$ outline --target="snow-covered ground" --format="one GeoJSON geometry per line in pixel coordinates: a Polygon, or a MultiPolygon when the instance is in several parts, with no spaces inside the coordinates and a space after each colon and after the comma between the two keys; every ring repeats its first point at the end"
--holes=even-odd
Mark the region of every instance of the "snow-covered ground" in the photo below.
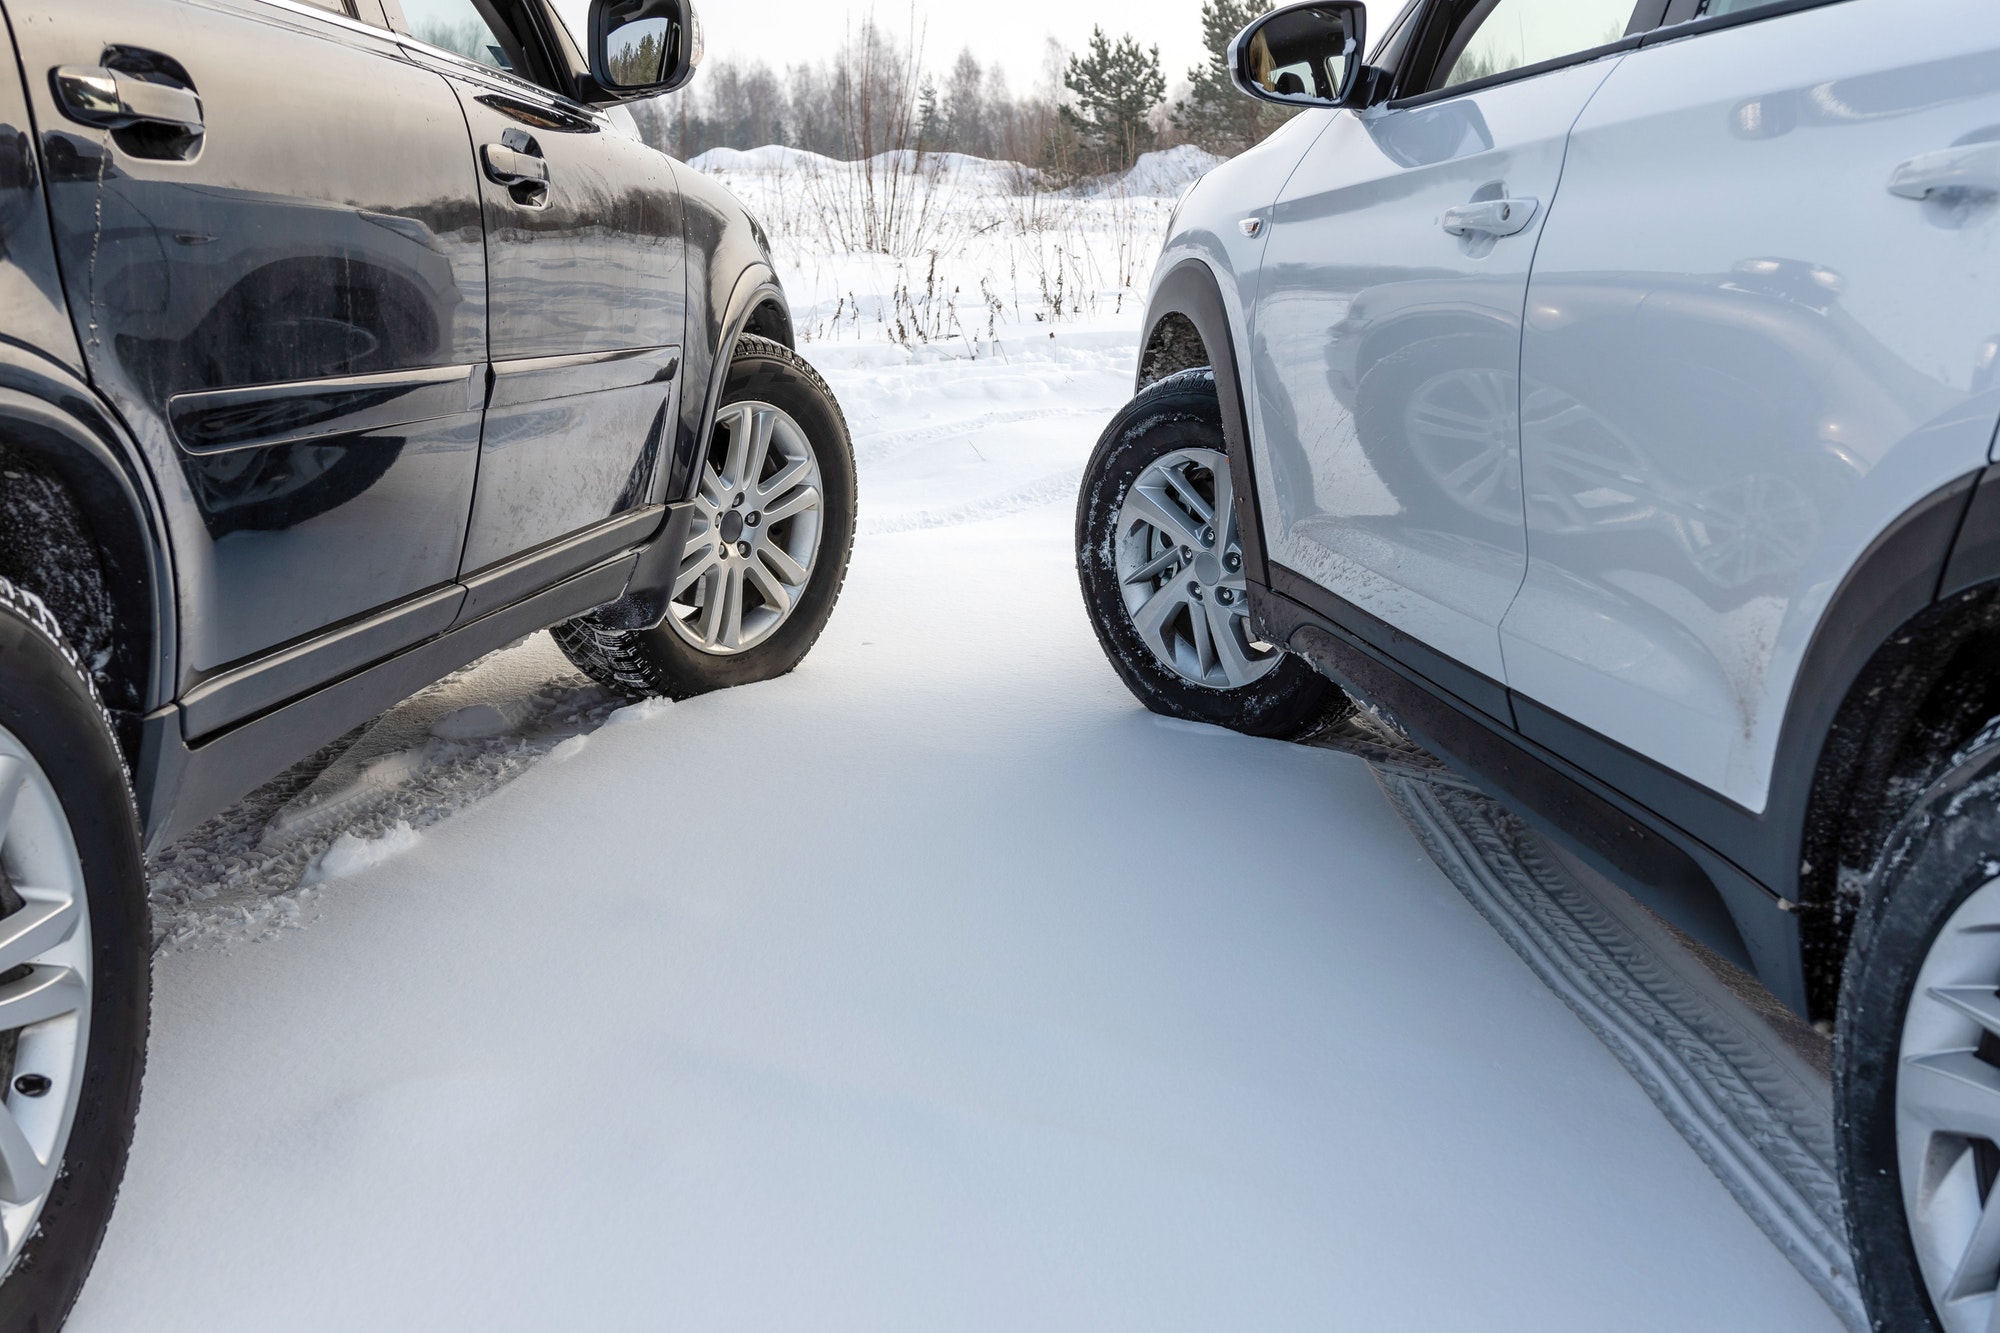
{"type": "MultiPolygon", "coordinates": [[[[1427,861],[1357,759],[1153,718],[1129,699],[1099,655],[1076,592],[1069,533],[1077,475],[1103,422],[1129,394],[1142,288],[1177,179],[1154,190],[1060,200],[1060,225],[1008,228],[1004,189],[966,195],[941,262],[951,289],[988,288],[1004,308],[960,337],[912,337],[911,265],[830,248],[767,206],[808,345],[845,405],[859,457],[862,526],[844,599],[815,653],[789,678],[687,702],[616,709],[538,635],[403,705],[346,752],[272,787],[158,862],[156,1004],[147,1092],[127,1186],[75,1330],[887,1330],[1160,1329],[1809,1330],[1835,1320],[1609,1055],[1427,861]],[[1040,284],[1056,264],[1086,277],[1037,311],[1040,284]]],[[[785,161],[760,176],[738,161],[732,185],[775,205],[785,161]]]]}
{"type": "MultiPolygon", "coordinates": [[[[346,864],[265,939],[199,923],[160,956],[148,1091],[124,1196],[75,1330],[608,1329],[1812,1329],[1833,1319],[1615,1062],[1424,859],[1358,760],[1156,719],[1127,697],[1099,655],[1074,588],[1066,484],[1130,383],[1131,347],[1100,328],[992,360],[917,363],[880,346],[816,350],[856,428],[865,521],[843,603],[814,655],[790,678],[671,706],[631,708],[587,736],[589,706],[566,712],[543,639],[489,664],[488,701],[543,700],[509,720],[475,712],[441,728],[541,736],[492,795],[372,855],[350,836],[346,864]]],[[[386,756],[431,752],[443,704],[430,703],[327,789],[336,796],[386,756]]]]}

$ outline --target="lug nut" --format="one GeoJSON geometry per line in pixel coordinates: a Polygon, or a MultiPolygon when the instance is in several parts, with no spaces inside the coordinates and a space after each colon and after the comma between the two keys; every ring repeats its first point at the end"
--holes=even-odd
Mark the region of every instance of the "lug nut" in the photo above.
{"type": "Polygon", "coordinates": [[[745,494],[739,493],[732,498],[731,505],[732,508],[739,508],[745,503],[745,494]]]}
{"type": "Polygon", "coordinates": [[[747,527],[757,527],[761,522],[761,511],[752,511],[746,516],[744,521],[747,527]]]}
{"type": "Polygon", "coordinates": [[[737,549],[739,555],[746,558],[751,554],[751,545],[747,542],[738,542],[737,549]]]}
{"type": "Polygon", "coordinates": [[[1204,595],[1199,584],[1190,582],[1189,589],[1190,594],[1194,600],[1199,601],[1203,600],[1204,595]]]}
{"type": "Polygon", "coordinates": [[[52,1087],[52,1080],[43,1074],[23,1074],[14,1081],[14,1088],[23,1095],[31,1097],[40,1097],[48,1093],[52,1087]]]}
{"type": "Polygon", "coordinates": [[[1212,545],[1215,538],[1215,529],[1211,526],[1203,529],[1201,533],[1201,539],[1204,545],[1212,545]]]}
{"type": "Polygon", "coordinates": [[[1193,553],[1190,547],[1181,547],[1180,556],[1182,563],[1190,563],[1193,558],[1193,553]]]}
{"type": "Polygon", "coordinates": [[[1226,605],[1233,604],[1235,597],[1233,590],[1225,587],[1218,589],[1217,594],[1218,601],[1226,605]]]}
{"type": "Polygon", "coordinates": [[[1228,570],[1233,571],[1240,569],[1242,561],[1240,555],[1235,553],[1231,553],[1225,556],[1224,565],[1228,570]]]}

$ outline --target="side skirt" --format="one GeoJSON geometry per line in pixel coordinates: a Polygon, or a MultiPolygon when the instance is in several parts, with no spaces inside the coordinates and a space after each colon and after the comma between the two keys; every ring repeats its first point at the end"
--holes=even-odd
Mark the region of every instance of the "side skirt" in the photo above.
{"type": "Polygon", "coordinates": [[[1754,972],[1784,1004],[1801,1014],[1807,1012],[1798,917],[1778,897],[1713,849],[1608,787],[1324,616],[1285,595],[1253,582],[1250,586],[1253,622],[1266,640],[1284,645],[1358,698],[1383,709],[1424,746],[1460,769],[1479,788],[1721,956],[1754,972]]]}

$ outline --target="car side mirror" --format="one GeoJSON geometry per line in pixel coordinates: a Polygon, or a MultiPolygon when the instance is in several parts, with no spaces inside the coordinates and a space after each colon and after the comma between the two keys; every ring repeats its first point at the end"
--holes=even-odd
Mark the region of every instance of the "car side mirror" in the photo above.
{"type": "Polygon", "coordinates": [[[1291,107],[1337,107],[1351,105],[1364,66],[1365,6],[1352,0],[1297,4],[1275,10],[1248,25],[1233,41],[1228,52],[1228,63],[1235,86],[1253,98],[1291,107]]]}
{"type": "Polygon", "coordinates": [[[691,0],[592,0],[589,15],[591,77],[605,92],[623,100],[679,90],[691,80],[704,54],[701,24],[691,0]]]}

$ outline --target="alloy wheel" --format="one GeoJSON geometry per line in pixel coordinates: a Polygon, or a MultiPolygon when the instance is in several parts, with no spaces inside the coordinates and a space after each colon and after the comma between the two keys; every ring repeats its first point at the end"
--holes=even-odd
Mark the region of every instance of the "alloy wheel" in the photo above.
{"type": "Polygon", "coordinates": [[[806,433],[788,413],[769,403],[749,401],[723,407],[702,476],[695,527],[685,549],[667,621],[682,638],[706,654],[729,655],[750,650],[776,633],[802,601],[818,557],[822,526],[822,483],[819,462],[806,433]]]}
{"type": "Polygon", "coordinates": [[[91,935],[82,861],[56,791],[39,764],[14,735],[0,727],[0,1078],[0,1234],[4,1234],[5,1266],[11,1269],[35,1227],[59,1172],[74,1120],[84,1070],[91,1008],[91,935]]]}
{"type": "Polygon", "coordinates": [[[1162,665],[1190,683],[1216,689],[1238,689],[1255,682],[1277,666],[1283,654],[1250,634],[1246,580],[1227,458],[1217,450],[1186,449],[1170,452],[1145,467],[1121,501],[1114,534],[1114,563],[1125,606],[1142,640],[1162,665]]]}
{"type": "Polygon", "coordinates": [[[1921,1271],[1933,1305],[1947,1333],[1983,1333],[1994,1326],[2000,1272],[2000,1122],[2000,878],[1976,890],[1944,923],[1919,972],[1904,1021],[1896,1080],[1897,1151],[1905,1213],[1921,1271]]]}

